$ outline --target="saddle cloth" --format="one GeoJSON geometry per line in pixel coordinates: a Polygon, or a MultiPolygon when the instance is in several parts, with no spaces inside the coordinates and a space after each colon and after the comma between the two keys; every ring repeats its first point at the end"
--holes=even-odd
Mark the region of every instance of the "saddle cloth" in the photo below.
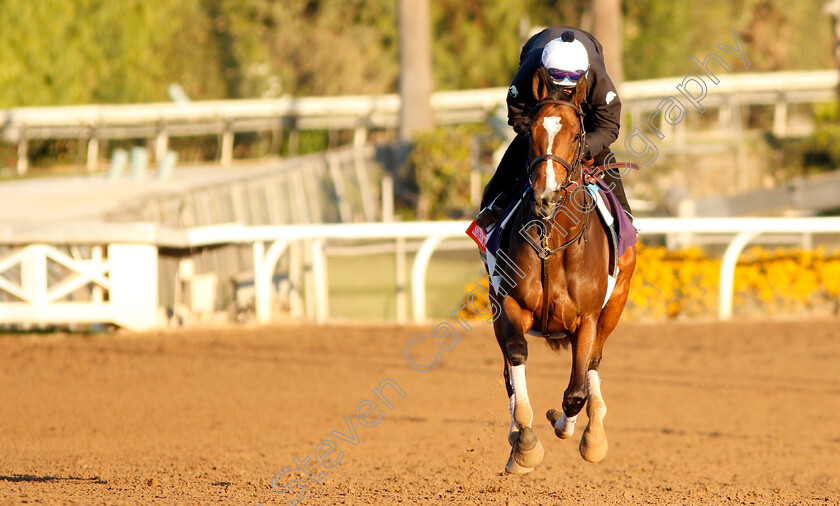
{"type": "MultiPolygon", "coordinates": [[[[604,303],[608,301],[615,284],[615,278],[618,274],[617,261],[627,248],[636,243],[636,230],[629,217],[624,211],[615,195],[602,180],[595,184],[585,186],[595,200],[600,221],[606,232],[608,239],[610,255],[609,254],[608,288],[604,303]]],[[[490,279],[495,291],[498,292],[503,277],[497,271],[504,232],[513,214],[526,198],[531,188],[527,187],[523,190],[518,187],[520,198],[514,199],[508,205],[497,224],[487,232],[473,221],[466,232],[478,245],[490,279]]]]}

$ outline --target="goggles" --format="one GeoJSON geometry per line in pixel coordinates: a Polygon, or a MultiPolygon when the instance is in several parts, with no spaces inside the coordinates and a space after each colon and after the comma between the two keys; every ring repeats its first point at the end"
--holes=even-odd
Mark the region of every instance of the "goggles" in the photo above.
{"type": "Polygon", "coordinates": [[[548,69],[550,75],[553,80],[559,83],[568,80],[567,82],[572,83],[576,83],[580,78],[583,72],[577,71],[562,71],[555,69],[548,69]]]}

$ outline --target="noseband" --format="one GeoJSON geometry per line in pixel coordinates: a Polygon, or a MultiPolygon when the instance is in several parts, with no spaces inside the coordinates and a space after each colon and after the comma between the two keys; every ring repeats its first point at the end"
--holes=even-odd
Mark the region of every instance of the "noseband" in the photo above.
{"type": "Polygon", "coordinates": [[[551,99],[547,99],[539,102],[535,105],[533,110],[535,116],[545,105],[562,105],[572,108],[576,113],[579,120],[580,129],[580,133],[574,159],[572,163],[562,158],[552,154],[545,154],[538,156],[529,162],[527,170],[530,185],[533,187],[534,181],[532,176],[535,167],[542,162],[549,160],[554,161],[560,164],[566,169],[567,173],[566,177],[560,185],[561,198],[560,203],[564,201],[569,192],[569,187],[576,186],[572,178],[575,173],[581,168],[581,160],[585,143],[585,131],[583,121],[584,114],[581,108],[572,102],[565,100],[551,99]]]}

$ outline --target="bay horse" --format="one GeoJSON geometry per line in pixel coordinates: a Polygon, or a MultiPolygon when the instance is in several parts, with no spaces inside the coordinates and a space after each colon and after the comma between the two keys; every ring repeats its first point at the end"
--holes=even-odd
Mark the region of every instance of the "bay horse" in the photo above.
{"type": "Polygon", "coordinates": [[[635,246],[629,246],[617,261],[618,273],[608,301],[609,239],[597,213],[593,196],[586,188],[587,174],[581,161],[585,139],[581,106],[587,91],[586,77],[582,76],[570,93],[548,86],[548,74],[542,68],[533,76],[533,93],[538,102],[531,116],[528,170],[530,197],[521,201],[507,225],[508,231],[500,249],[509,262],[497,265],[502,281],[495,289],[491,282],[491,299],[497,302],[500,313],[494,319],[494,331],[504,357],[504,373],[511,417],[508,440],[512,448],[505,470],[512,474],[527,474],[542,462],[545,450],[532,429],[533,415],[526,385],[525,366],[528,356],[527,334],[545,338],[554,350],[571,345],[573,359],[569,383],[563,395],[562,410],[549,409],[546,415],[558,438],[565,439],[573,435],[576,419],[585,403],[589,420],[579,445],[579,453],[588,462],[600,462],[607,453],[607,442],[603,424],[606,408],[600,389],[598,370],[605,341],[616,326],[625,305],[636,260],[635,246]]]}

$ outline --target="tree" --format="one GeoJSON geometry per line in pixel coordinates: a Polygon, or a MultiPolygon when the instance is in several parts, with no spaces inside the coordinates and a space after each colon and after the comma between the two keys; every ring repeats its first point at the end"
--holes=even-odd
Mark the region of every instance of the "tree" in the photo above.
{"type": "Polygon", "coordinates": [[[167,100],[166,89],[173,80],[180,80],[186,90],[199,96],[219,97],[224,92],[218,85],[212,56],[204,48],[206,20],[199,9],[198,0],[147,2],[140,0],[105,1],[101,0],[4,0],[0,5],[0,18],[4,22],[0,40],[0,107],[73,104],[104,102],[139,102],[167,100]]]}
{"type": "Polygon", "coordinates": [[[400,73],[399,88],[402,103],[401,107],[399,133],[401,140],[408,142],[416,131],[429,129],[434,125],[431,106],[432,82],[430,13],[428,0],[399,0],[400,73]]]}
{"type": "Polygon", "coordinates": [[[604,51],[604,58],[607,71],[616,88],[620,88],[623,81],[623,66],[622,62],[623,50],[623,33],[621,0],[592,0],[591,5],[593,26],[592,33],[602,44],[604,51]]]}

